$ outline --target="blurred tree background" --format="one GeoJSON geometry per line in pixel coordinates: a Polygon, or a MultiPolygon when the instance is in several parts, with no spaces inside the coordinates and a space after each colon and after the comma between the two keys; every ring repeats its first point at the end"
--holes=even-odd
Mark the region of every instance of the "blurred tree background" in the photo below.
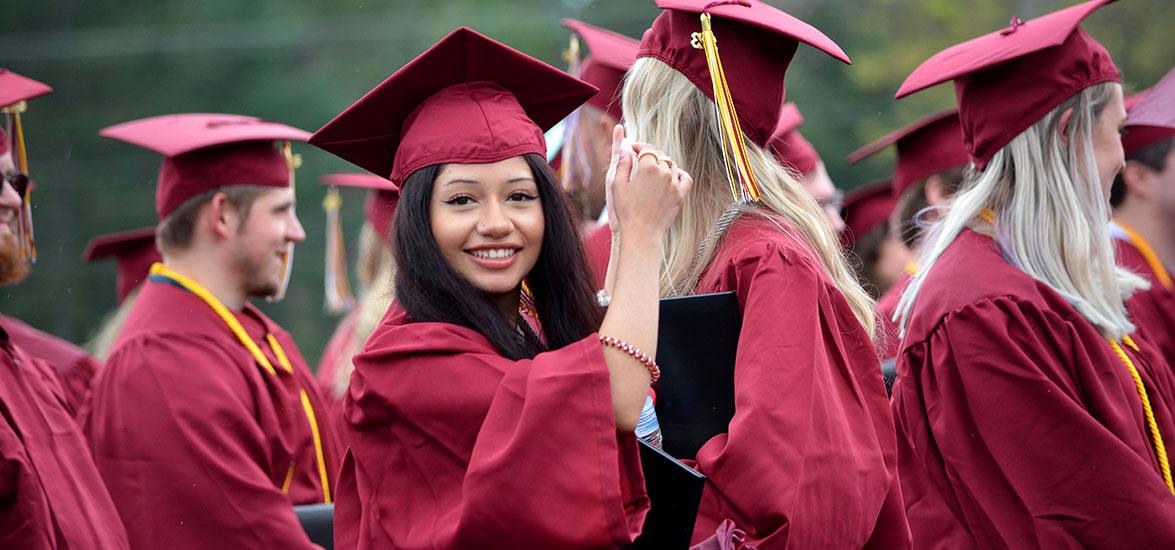
{"type": "MultiPolygon", "coordinates": [[[[149,152],[96,137],[99,128],[137,118],[173,112],[229,112],[270,118],[313,131],[457,25],[469,26],[559,67],[568,34],[558,21],[569,16],[638,38],[658,12],[651,0],[270,0],[49,0],[9,0],[0,19],[0,65],[54,86],[55,93],[32,101],[25,117],[31,172],[40,187],[34,198],[40,260],[29,278],[19,286],[0,289],[0,311],[78,343],[88,339],[115,302],[113,261],[87,266],[79,260],[86,242],[95,235],[154,224],[154,182],[161,159],[149,152]]],[[[817,26],[839,43],[855,62],[847,67],[810,48],[802,47],[788,74],[788,97],[800,106],[807,120],[801,131],[819,148],[835,181],[845,190],[887,175],[892,160],[884,156],[850,168],[843,160],[847,153],[905,123],[954,104],[953,89],[947,84],[897,102],[891,98],[901,81],[919,62],[949,45],[1005,26],[1013,14],[1026,19],[1076,3],[1071,0],[775,0],[771,3],[817,26]]],[[[290,293],[282,303],[259,305],[292,333],[313,366],[337,321],[322,311],[324,225],[318,176],[354,167],[314,148],[300,146],[305,162],[298,174],[299,214],[309,236],[298,249],[290,293]]],[[[1083,26],[1110,49],[1123,72],[1128,89],[1142,89],[1156,82],[1175,62],[1175,11],[1168,0],[1133,0],[1115,3],[1092,15],[1083,26]]],[[[362,216],[362,193],[344,191],[344,216],[352,258],[362,216]]]]}

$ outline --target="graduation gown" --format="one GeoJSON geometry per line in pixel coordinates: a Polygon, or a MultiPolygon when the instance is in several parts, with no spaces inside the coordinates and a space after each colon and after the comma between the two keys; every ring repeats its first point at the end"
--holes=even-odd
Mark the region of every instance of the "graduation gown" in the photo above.
{"type": "Polygon", "coordinates": [[[355,335],[360,313],[360,308],[354,308],[342,318],[325,347],[316,370],[315,376],[329,407],[336,411],[340,410],[344,388],[336,388],[338,372],[343,362],[351,360],[345,356],[355,335]]]}
{"type": "Polygon", "coordinates": [[[354,361],[355,372],[343,407],[351,445],[340,474],[335,519],[336,547],[349,549],[486,548],[603,548],[628,543],[640,532],[648,506],[635,435],[616,433],[608,372],[597,335],[528,360],[512,361],[501,356],[485,337],[469,329],[445,323],[413,323],[395,303],[354,361]]]}
{"type": "Polygon", "coordinates": [[[97,377],[82,420],[99,469],[124,520],[133,547],[175,550],[190,548],[313,548],[291,509],[293,504],[322,503],[324,497],[312,434],[298,391],[304,388],[317,416],[327,472],[333,477],[340,456],[334,431],[313,377],[289,335],[249,304],[236,316],[276,369],[276,377],[263,369],[217,315],[201,298],[182,288],[152,278],[147,281],[105,365],[97,377]],[[284,371],[264,336],[272,333],[288,356],[294,373],[284,371]]]}
{"type": "Polygon", "coordinates": [[[612,237],[610,226],[605,223],[584,237],[583,241],[587,260],[590,268],[593,282],[597,290],[604,288],[611,253],[612,237]]]}
{"type": "Polygon", "coordinates": [[[127,535],[72,415],[66,410],[63,392],[52,368],[41,360],[33,358],[12,342],[4,324],[0,329],[0,426],[0,547],[27,550],[70,549],[128,549],[127,535]]]}
{"type": "Polygon", "coordinates": [[[64,394],[66,407],[71,415],[77,415],[85,398],[89,391],[92,380],[99,367],[99,363],[88,355],[83,349],[65,340],[39,330],[17,319],[0,315],[0,324],[8,333],[11,340],[24,351],[50,365],[59,381],[64,394]]]}
{"type": "MultiPolygon", "coordinates": [[[[931,548],[1175,548],[1175,499],[1162,478],[1136,386],[1127,367],[1106,340],[1057,293],[1004,261],[994,240],[966,228],[937,261],[917,298],[898,360],[898,378],[892,402],[897,429],[903,489],[916,546],[931,548]]],[[[1171,404],[1175,382],[1141,338],[1139,351],[1122,344],[1144,382],[1160,430],[1171,446],[1175,441],[1175,418],[1171,404]]]]}
{"type": "Polygon", "coordinates": [[[697,468],[708,477],[695,527],[694,544],[712,535],[725,518],[747,533],[747,542],[765,550],[780,548],[902,548],[909,545],[909,533],[902,508],[893,427],[876,351],[868,334],[814,255],[798,242],[802,237],[786,235],[769,221],[745,215],[729,228],[695,292],[700,293],[735,291],[743,318],[735,365],[735,412],[727,433],[716,436],[701,447],[696,458],[697,468]]]}
{"type": "Polygon", "coordinates": [[[1155,269],[1137,247],[1126,238],[1115,238],[1116,259],[1119,265],[1126,267],[1145,277],[1152,284],[1149,289],[1136,292],[1127,301],[1127,307],[1134,322],[1145,339],[1153,345],[1169,367],[1175,369],[1175,288],[1166,287],[1157,275],[1155,269]]]}

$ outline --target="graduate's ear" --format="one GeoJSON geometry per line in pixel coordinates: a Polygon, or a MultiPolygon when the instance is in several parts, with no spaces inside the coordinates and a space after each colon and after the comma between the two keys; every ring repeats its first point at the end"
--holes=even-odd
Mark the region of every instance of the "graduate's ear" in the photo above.
{"type": "Polygon", "coordinates": [[[1155,190],[1154,187],[1155,178],[1153,177],[1155,173],[1149,166],[1135,160],[1127,160],[1120,174],[1121,180],[1125,184],[1128,196],[1135,196],[1144,201],[1149,201],[1153,199],[1155,190]]]}
{"type": "Polygon", "coordinates": [[[928,177],[924,189],[926,201],[929,206],[940,206],[944,204],[946,200],[946,185],[943,177],[937,173],[928,177]]]}
{"type": "Polygon", "coordinates": [[[1074,110],[1071,108],[1067,108],[1061,113],[1057,127],[1057,131],[1058,131],[1063,144],[1068,145],[1070,141],[1068,131],[1068,125],[1074,110]]]}
{"type": "Polygon", "coordinates": [[[204,214],[203,219],[212,234],[218,240],[225,239],[236,233],[239,216],[236,208],[229,200],[226,194],[217,191],[212,197],[204,214]]]}

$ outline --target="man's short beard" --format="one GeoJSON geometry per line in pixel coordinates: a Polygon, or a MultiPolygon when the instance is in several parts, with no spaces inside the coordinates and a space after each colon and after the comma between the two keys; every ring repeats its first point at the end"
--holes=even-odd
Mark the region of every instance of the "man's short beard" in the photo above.
{"type": "Polygon", "coordinates": [[[235,257],[232,268],[236,271],[242,282],[242,289],[248,297],[267,297],[275,295],[279,290],[280,281],[275,281],[264,276],[266,270],[265,261],[256,262],[247,254],[241,253],[235,257]]]}
{"type": "Polygon", "coordinates": [[[26,277],[30,270],[29,264],[20,256],[19,242],[15,235],[9,234],[0,235],[0,285],[9,285],[18,283],[26,277]]]}

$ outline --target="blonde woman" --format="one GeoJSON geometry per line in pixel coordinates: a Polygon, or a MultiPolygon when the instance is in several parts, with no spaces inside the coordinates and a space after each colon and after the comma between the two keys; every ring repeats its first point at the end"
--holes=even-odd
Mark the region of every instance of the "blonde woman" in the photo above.
{"type": "MultiPolygon", "coordinates": [[[[725,519],[746,533],[746,542],[761,548],[857,548],[874,545],[897,549],[909,544],[896,481],[896,445],[879,364],[870,336],[873,325],[872,303],[847,267],[824,211],[766,148],[778,121],[784,93],[784,71],[800,40],[847,62],[839,47],[811,27],[766,4],[754,1],[688,8],[681,2],[661,14],[644,36],[638,60],[628,75],[623,94],[623,114],[628,137],[660,147],[697,182],[666,237],[661,273],[662,296],[735,291],[743,318],[735,369],[735,413],[727,432],[706,442],[692,459],[708,479],[694,532],[694,543],[710,537],[725,519]],[[757,181],[760,198],[734,201],[728,176],[706,52],[693,46],[703,40],[703,16],[721,47],[721,60],[745,141],[747,169],[757,181]]],[[[615,227],[614,245],[624,240],[624,228],[615,227]]]]}
{"type": "Polygon", "coordinates": [[[972,167],[962,187],[924,237],[919,270],[897,306],[904,333],[893,400],[904,496],[916,546],[960,548],[1175,548],[1175,503],[1165,441],[1175,441],[1172,402],[1175,379],[1147,343],[1137,336],[1122,299],[1146,283],[1116,266],[1107,227],[1109,188],[1124,159],[1118,133],[1126,116],[1117,70],[1105,48],[1078,27],[1081,20],[1107,1],[1095,0],[1024,23],[1015,18],[1009,27],[948,49],[919,66],[898,92],[899,97],[953,79],[972,167]]]}

